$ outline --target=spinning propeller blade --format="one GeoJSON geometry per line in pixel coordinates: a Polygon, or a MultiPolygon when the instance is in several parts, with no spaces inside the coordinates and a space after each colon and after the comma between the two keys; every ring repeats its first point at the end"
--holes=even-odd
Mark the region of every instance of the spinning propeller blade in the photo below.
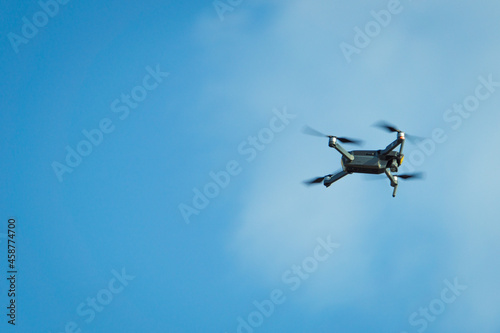
{"type": "Polygon", "coordinates": [[[338,140],[343,143],[349,143],[357,145],[361,145],[363,141],[354,139],[351,139],[343,137],[337,137],[337,141],[338,140]]]}
{"type": "MultiPolygon", "coordinates": [[[[399,130],[396,126],[395,126],[385,121],[380,121],[376,123],[373,126],[380,128],[392,133],[395,132],[399,133],[404,131],[399,130]]],[[[406,138],[413,142],[423,140],[424,138],[412,135],[405,133],[406,138]]]]}
{"type": "Polygon", "coordinates": [[[304,181],[305,184],[307,185],[311,185],[318,184],[322,183],[325,178],[329,176],[331,176],[332,175],[327,175],[327,176],[315,178],[308,181],[304,181]]]}
{"type": "Polygon", "coordinates": [[[399,178],[398,179],[408,180],[406,179],[422,179],[424,178],[424,174],[422,173],[414,173],[413,174],[409,174],[395,175],[399,178]]]}
{"type": "Polygon", "coordinates": [[[402,131],[396,128],[396,127],[389,123],[384,121],[380,121],[373,125],[382,129],[384,129],[389,132],[400,132],[402,131]]]}
{"type": "Polygon", "coordinates": [[[306,125],[303,129],[303,133],[314,136],[321,137],[331,137],[331,136],[324,134],[306,125]]]}
{"type": "MultiPolygon", "coordinates": [[[[424,179],[426,175],[422,172],[418,172],[418,173],[407,174],[395,175],[394,176],[398,177],[398,179],[404,180],[413,179],[415,180],[420,179],[424,179]]],[[[388,178],[383,174],[365,174],[363,178],[368,181],[377,180],[385,180],[388,178]]]]}
{"type": "Polygon", "coordinates": [[[303,131],[303,133],[314,136],[321,137],[326,137],[331,138],[335,137],[339,141],[343,143],[348,143],[358,145],[362,144],[363,141],[350,138],[342,137],[338,137],[330,135],[327,135],[312,128],[308,126],[304,126],[303,131]]]}

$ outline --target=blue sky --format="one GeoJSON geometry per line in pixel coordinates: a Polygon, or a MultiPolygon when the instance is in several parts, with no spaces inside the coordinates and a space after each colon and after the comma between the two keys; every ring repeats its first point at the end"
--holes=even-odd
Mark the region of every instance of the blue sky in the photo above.
{"type": "Polygon", "coordinates": [[[51,7],[52,16],[41,14],[42,6],[37,1],[3,2],[0,29],[0,89],[2,144],[0,255],[2,309],[7,305],[6,246],[7,219],[16,218],[17,265],[16,328],[9,325],[2,311],[1,332],[396,332],[500,332],[499,207],[499,181],[495,145],[500,142],[499,4],[494,1],[374,1],[365,4],[346,1],[220,1],[219,14],[212,1],[169,2],[149,0],[138,3],[70,1],[51,7]],[[387,180],[369,181],[360,175],[349,175],[329,188],[303,186],[303,180],[340,170],[340,155],[323,140],[300,133],[305,123],[327,133],[364,139],[366,149],[383,149],[395,137],[370,126],[383,118],[410,132],[427,138],[427,146],[406,144],[406,168],[426,172],[426,181],[401,183],[395,199],[387,180]],[[371,28],[369,45],[356,45],[357,31],[371,28]],[[42,20],[36,33],[25,35],[34,19],[42,20]],[[358,51],[346,57],[340,45],[356,47],[358,51]],[[382,25],[374,19],[384,13],[392,13],[382,25]],[[68,152],[80,149],[84,156],[68,158],[68,152]]]}

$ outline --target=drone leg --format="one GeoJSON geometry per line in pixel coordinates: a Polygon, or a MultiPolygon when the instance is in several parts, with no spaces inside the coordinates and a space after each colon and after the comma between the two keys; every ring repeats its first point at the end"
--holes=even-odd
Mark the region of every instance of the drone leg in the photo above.
{"type": "Polygon", "coordinates": [[[396,177],[395,177],[391,174],[390,169],[385,169],[385,173],[390,180],[391,182],[391,186],[394,187],[393,194],[393,198],[394,196],[395,198],[398,185],[398,181],[396,177]]]}
{"type": "Polygon", "coordinates": [[[335,149],[341,154],[349,160],[352,161],[354,160],[354,156],[344,149],[341,145],[337,143],[337,138],[335,137],[330,137],[329,144],[329,146],[335,149]]]}
{"type": "Polygon", "coordinates": [[[394,198],[396,195],[396,193],[398,185],[397,184],[394,188],[392,197],[393,196],[394,198]]]}
{"type": "Polygon", "coordinates": [[[401,143],[400,152],[399,150],[400,155],[402,155],[405,142],[406,141],[402,141],[401,143]]]}
{"type": "Polygon", "coordinates": [[[324,184],[327,188],[328,187],[333,183],[339,180],[349,174],[349,173],[343,170],[336,174],[329,176],[324,179],[324,184]]]}

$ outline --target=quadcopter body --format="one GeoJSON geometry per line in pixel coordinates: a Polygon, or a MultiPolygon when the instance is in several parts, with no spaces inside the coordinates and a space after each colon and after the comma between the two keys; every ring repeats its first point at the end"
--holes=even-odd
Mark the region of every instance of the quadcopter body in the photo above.
{"type": "Polygon", "coordinates": [[[419,178],[420,174],[402,175],[393,175],[393,172],[397,172],[403,162],[404,158],[403,150],[406,137],[405,133],[388,124],[384,123],[377,125],[391,132],[397,132],[397,138],[384,149],[378,150],[360,150],[348,151],[339,143],[350,143],[357,144],[361,141],[351,139],[338,137],[329,135],[325,135],[309,127],[305,129],[305,133],[317,136],[324,136],[329,138],[329,146],[337,150],[342,156],[341,160],[342,170],[336,173],[314,179],[305,183],[309,184],[315,184],[322,183],[327,187],[344,177],[352,173],[375,174],[384,174],[389,178],[391,186],[394,188],[393,193],[394,198],[398,187],[398,180],[402,179],[419,178]],[[399,147],[399,151],[395,150],[399,147]]]}

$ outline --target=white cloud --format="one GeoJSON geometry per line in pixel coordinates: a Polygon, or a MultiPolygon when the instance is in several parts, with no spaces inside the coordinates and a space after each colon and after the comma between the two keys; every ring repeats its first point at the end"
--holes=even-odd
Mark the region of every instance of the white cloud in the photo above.
{"type": "MultiPolygon", "coordinates": [[[[396,119],[395,123],[430,130],[447,125],[442,122],[443,105],[450,105],[470,87],[474,88],[476,77],[460,72],[482,74],[482,52],[462,54],[451,48],[436,50],[443,35],[419,34],[405,26],[426,15],[425,8],[446,9],[435,4],[419,4],[418,11],[410,7],[349,66],[344,61],[337,44],[352,33],[338,29],[363,24],[357,18],[347,20],[336,8],[340,3],[317,1],[314,5],[301,1],[290,1],[258,30],[249,29],[249,13],[243,8],[234,12],[234,24],[221,26],[210,23],[202,28],[218,29],[220,40],[209,42],[226,47],[213,53],[213,60],[228,52],[234,74],[213,83],[218,89],[218,99],[228,95],[242,103],[247,111],[262,115],[275,105],[287,105],[290,111],[301,113],[295,125],[269,147],[249,169],[247,176],[253,179],[252,185],[244,190],[245,206],[235,224],[234,236],[229,247],[239,260],[242,269],[249,270],[262,282],[274,286],[280,281],[281,275],[291,264],[299,262],[309,255],[318,236],[330,235],[343,246],[316,274],[304,289],[303,302],[317,306],[354,303],[360,308],[382,297],[378,291],[402,280],[415,278],[414,274],[424,274],[421,280],[440,286],[442,275],[464,277],[470,281],[471,288],[441,325],[457,319],[455,313],[461,313],[465,324],[468,314],[474,316],[471,323],[481,323],[480,313],[470,310],[477,306],[489,314],[483,328],[499,327],[494,310],[488,311],[498,305],[498,296],[487,292],[497,286],[500,269],[493,268],[496,253],[500,250],[495,241],[500,236],[497,209],[491,206],[498,197],[499,179],[495,172],[498,159],[493,156],[493,144],[500,141],[492,124],[488,135],[479,135],[490,142],[477,154],[465,151],[461,142],[483,131],[478,126],[469,131],[448,132],[450,140],[439,147],[439,152],[428,158],[423,167],[434,173],[424,185],[415,185],[423,194],[411,196],[412,185],[402,185],[398,199],[391,199],[391,187],[368,184],[356,175],[349,176],[329,187],[305,188],[299,181],[332,172],[340,168],[340,156],[326,146],[326,141],[312,139],[298,133],[299,123],[306,123],[337,134],[379,140],[369,142],[366,148],[375,148],[389,143],[391,137],[367,128],[373,121],[381,118],[396,119]],[[373,235],[373,224],[408,223],[405,215],[409,209],[422,216],[422,234],[438,231],[428,248],[416,245],[413,250],[395,242],[398,234],[373,235]],[[385,281],[375,278],[381,269],[373,265],[383,263],[384,258],[390,270],[385,281]],[[457,57],[457,63],[471,63],[466,69],[443,65],[443,61],[454,61],[457,57]],[[385,235],[391,244],[376,244],[368,240],[385,235]],[[446,171],[450,176],[452,189],[445,188],[447,180],[436,176],[446,171]],[[471,77],[470,83],[448,80],[452,77],[471,77]],[[428,249],[440,252],[431,257],[428,249]],[[463,154],[463,159],[456,160],[456,154],[463,154]],[[451,159],[459,164],[447,165],[451,159]],[[369,248],[374,244],[384,248],[369,248]],[[473,285],[483,283],[477,290],[473,285]]],[[[410,303],[418,302],[418,297],[429,298],[412,290],[410,303]]],[[[467,17],[467,12],[454,9],[454,17],[467,17]]],[[[485,45],[484,49],[498,55],[498,47],[485,45]]],[[[365,13],[378,8],[362,8],[365,13]]],[[[496,56],[487,56],[492,64],[496,56]]]]}

